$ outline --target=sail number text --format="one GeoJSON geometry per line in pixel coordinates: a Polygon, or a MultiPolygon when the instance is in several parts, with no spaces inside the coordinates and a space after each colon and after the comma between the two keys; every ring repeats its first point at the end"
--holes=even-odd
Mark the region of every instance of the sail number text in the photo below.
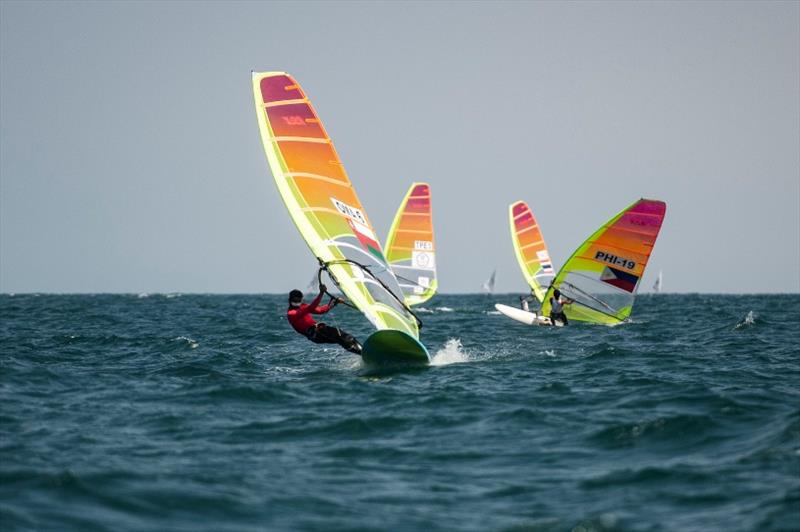
{"type": "Polygon", "coordinates": [[[597,251],[594,258],[597,260],[609,263],[614,265],[623,267],[632,270],[636,267],[636,262],[631,260],[626,259],[607,252],[601,251],[597,251]]]}
{"type": "Polygon", "coordinates": [[[284,122],[288,125],[297,126],[306,126],[306,123],[302,116],[294,115],[292,116],[283,116],[282,118],[284,122]]]}
{"type": "Polygon", "coordinates": [[[332,197],[330,199],[338,211],[345,216],[350,218],[364,225],[368,225],[366,218],[360,210],[332,197]]]}

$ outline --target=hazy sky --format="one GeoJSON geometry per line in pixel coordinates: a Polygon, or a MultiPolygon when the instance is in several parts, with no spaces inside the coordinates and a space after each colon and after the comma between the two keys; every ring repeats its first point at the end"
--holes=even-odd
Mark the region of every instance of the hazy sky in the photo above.
{"type": "Polygon", "coordinates": [[[666,292],[800,292],[800,2],[377,3],[135,2],[12,2],[0,1],[0,292],[282,292],[307,285],[316,264],[282,204],[260,144],[249,71],[285,70],[295,76],[311,98],[378,233],[383,238],[409,182],[427,180],[432,188],[441,292],[474,292],[496,267],[498,292],[527,289],[511,249],[506,206],[519,198],[528,202],[540,223],[557,268],[603,222],[640,196],[667,201],[667,217],[643,281],[648,289],[661,268],[666,292]]]}

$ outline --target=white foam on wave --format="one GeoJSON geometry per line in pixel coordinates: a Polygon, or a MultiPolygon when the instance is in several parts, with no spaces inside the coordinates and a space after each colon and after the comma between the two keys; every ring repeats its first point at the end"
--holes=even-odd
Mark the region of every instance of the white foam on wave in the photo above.
{"type": "Polygon", "coordinates": [[[149,294],[145,292],[141,293],[139,293],[137,297],[140,298],[148,298],[149,296],[149,294]]]}
{"type": "Polygon", "coordinates": [[[436,307],[435,311],[436,310],[442,312],[453,312],[454,310],[453,308],[447,307],[436,307]]]}
{"type": "Polygon", "coordinates": [[[298,374],[304,372],[304,368],[293,367],[283,366],[275,366],[266,369],[265,372],[268,373],[277,373],[298,374]]]}
{"type": "Polygon", "coordinates": [[[460,339],[454,338],[450,338],[441,349],[436,352],[432,358],[431,365],[436,366],[440,366],[458,363],[468,362],[469,358],[466,352],[464,352],[460,339]]]}
{"type": "Polygon", "coordinates": [[[742,321],[738,323],[734,328],[737,329],[744,327],[748,327],[754,325],[756,320],[757,316],[751,309],[742,321]]]}
{"type": "Polygon", "coordinates": [[[501,315],[501,313],[500,312],[495,310],[493,311],[489,310],[491,311],[485,311],[485,314],[490,315],[501,315]]]}
{"type": "Polygon", "coordinates": [[[337,369],[343,371],[351,371],[359,369],[363,367],[363,361],[360,355],[353,354],[346,351],[342,352],[341,348],[337,346],[338,351],[335,355],[335,360],[334,364],[337,369]]]}
{"type": "Polygon", "coordinates": [[[195,340],[188,337],[182,336],[175,338],[176,341],[180,341],[184,342],[192,349],[196,349],[199,345],[199,343],[195,340]]]}
{"type": "Polygon", "coordinates": [[[420,313],[434,313],[434,310],[423,307],[418,307],[414,309],[414,311],[420,313]]]}

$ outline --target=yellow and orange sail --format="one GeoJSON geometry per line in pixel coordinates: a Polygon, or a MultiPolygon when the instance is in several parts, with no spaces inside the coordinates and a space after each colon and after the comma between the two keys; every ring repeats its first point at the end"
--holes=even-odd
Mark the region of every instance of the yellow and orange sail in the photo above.
{"type": "Polygon", "coordinates": [[[640,199],[613,217],[587,239],[572,255],[557,274],[542,303],[542,314],[549,314],[554,289],[559,289],[562,294],[575,302],[564,307],[565,313],[570,320],[604,324],[616,324],[627,318],[631,312],[636,293],[665,216],[666,204],[659,200],[640,199]]]}
{"type": "Polygon", "coordinates": [[[430,187],[427,183],[413,183],[410,187],[399,207],[385,242],[387,259],[397,277],[407,305],[417,305],[430,299],[436,292],[438,284],[436,270],[430,187]]]}
{"type": "Polygon", "coordinates": [[[323,265],[342,291],[378,329],[399,329],[418,339],[418,322],[402,301],[402,291],[385,257],[372,225],[346,173],[333,144],[305,93],[295,79],[283,72],[254,73],[252,83],[257,117],[263,145],[276,185],[292,219],[318,261],[323,265]]]}
{"type": "Polygon", "coordinates": [[[534,295],[540,303],[544,300],[545,294],[555,274],[548,250],[540,228],[529,206],[523,201],[517,201],[509,206],[509,223],[514,250],[521,270],[534,295]]]}

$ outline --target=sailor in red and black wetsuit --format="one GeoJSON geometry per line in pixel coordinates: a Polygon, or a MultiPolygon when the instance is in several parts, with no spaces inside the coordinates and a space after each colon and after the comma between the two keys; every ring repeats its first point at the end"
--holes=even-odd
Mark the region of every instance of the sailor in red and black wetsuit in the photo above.
{"type": "Polygon", "coordinates": [[[326,291],[325,285],[320,283],[320,294],[309,304],[302,303],[303,295],[299,290],[292,290],[289,295],[289,306],[287,310],[287,318],[289,322],[296,331],[316,343],[337,343],[347,350],[357,354],[361,354],[361,345],[353,336],[336,327],[331,327],[322,322],[317,323],[310,314],[325,314],[338,304],[341,300],[335,297],[329,305],[318,305],[326,291]]]}

